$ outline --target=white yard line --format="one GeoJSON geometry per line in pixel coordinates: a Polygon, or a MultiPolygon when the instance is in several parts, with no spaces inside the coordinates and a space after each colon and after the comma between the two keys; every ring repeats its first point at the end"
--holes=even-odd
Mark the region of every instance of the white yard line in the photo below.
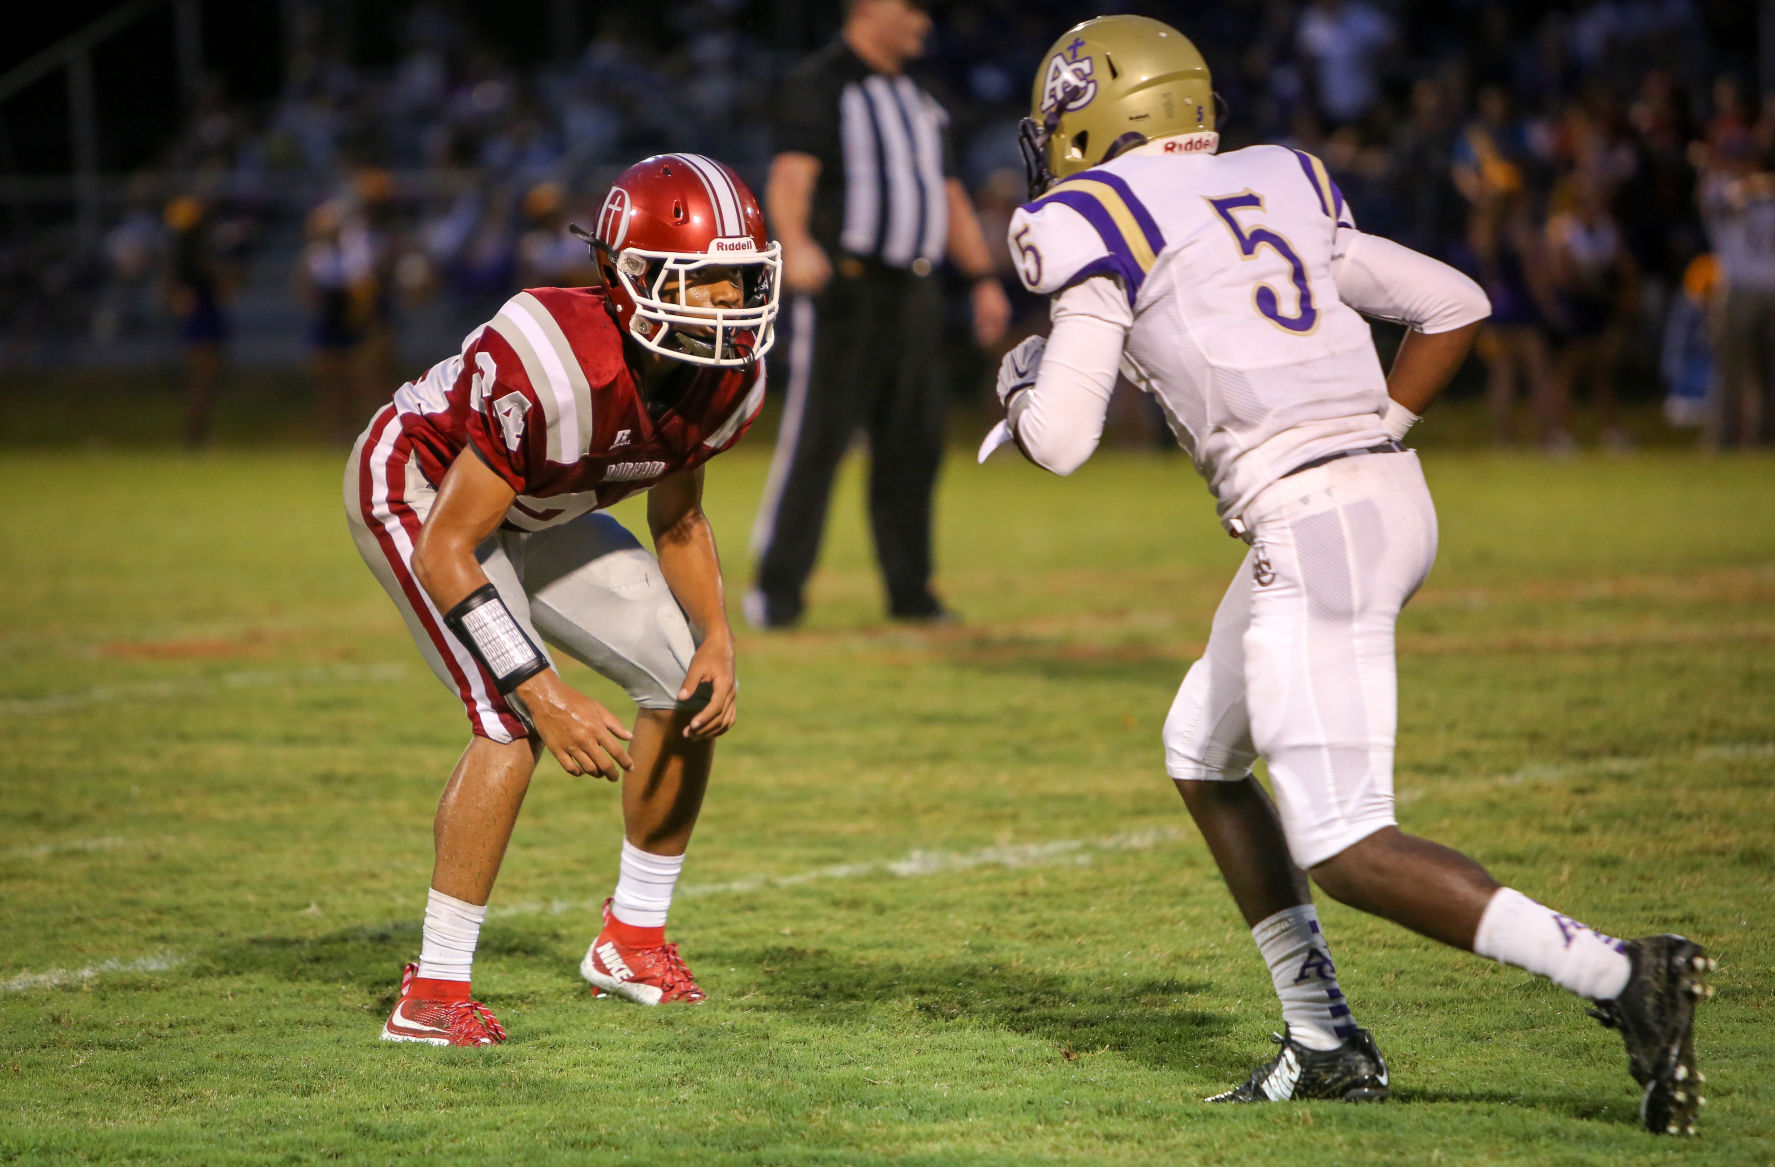
{"type": "Polygon", "coordinates": [[[106,973],[166,971],[183,963],[183,959],[167,952],[133,959],[112,959],[78,969],[53,968],[42,972],[21,974],[0,982],[0,992],[18,992],[76,982],[87,983],[106,973]]]}
{"type": "Polygon", "coordinates": [[[239,670],[212,676],[96,687],[72,692],[0,700],[0,716],[40,716],[112,704],[202,697],[220,690],[266,689],[289,685],[305,686],[336,683],[386,683],[405,679],[411,672],[406,666],[390,662],[367,665],[327,665],[299,669],[239,670]]]}
{"type": "Polygon", "coordinates": [[[1512,784],[1543,781],[1556,781],[1593,775],[1629,773],[1674,761],[1687,760],[1702,762],[1775,757],[1775,742],[1745,742],[1718,743],[1696,747],[1685,754],[1660,754],[1629,756],[1606,756],[1566,763],[1532,764],[1493,779],[1498,783],[1512,784]]]}
{"type": "MultiPolygon", "coordinates": [[[[914,878],[995,867],[1013,870],[1046,866],[1087,866],[1101,853],[1149,850],[1194,833],[1184,825],[1155,827],[1091,840],[1079,839],[992,846],[964,852],[916,849],[900,858],[831,865],[777,876],[751,876],[729,881],[686,884],[677,890],[680,897],[735,894],[868,877],[914,878]]],[[[1700,761],[1775,757],[1775,742],[1722,742],[1698,747],[1685,754],[1598,758],[1581,762],[1527,767],[1492,779],[1505,784],[1557,780],[1595,773],[1631,771],[1682,758],[1700,761]]],[[[0,983],[0,992],[18,992],[78,981],[84,983],[111,972],[165,971],[182,964],[184,958],[167,952],[131,960],[112,959],[77,970],[59,969],[20,974],[0,983]]],[[[586,899],[560,899],[491,906],[488,915],[494,918],[595,912],[604,900],[602,896],[586,899]]],[[[8,854],[42,856],[61,851],[97,851],[127,844],[123,839],[102,838],[18,849],[8,854]]]]}
{"type": "Polygon", "coordinates": [[[28,859],[45,858],[55,854],[72,853],[85,853],[114,850],[128,845],[128,841],[119,837],[99,837],[97,838],[78,839],[28,846],[13,847],[0,854],[9,859],[28,859]]]}
{"type": "MultiPolygon", "coordinates": [[[[1059,865],[1089,865],[1097,853],[1147,850],[1187,834],[1181,827],[1156,827],[1095,840],[1071,840],[988,847],[968,852],[914,850],[903,858],[834,865],[778,876],[759,876],[718,883],[688,884],[677,890],[680,897],[728,894],[877,875],[910,878],[964,871],[982,867],[1024,868],[1059,865]]],[[[57,969],[21,974],[0,982],[0,992],[18,992],[75,982],[88,983],[105,973],[168,970],[184,962],[181,957],[167,952],[132,960],[114,959],[75,970],[57,969]]],[[[489,917],[596,912],[604,897],[579,900],[535,901],[492,907],[489,917]]]]}
{"type": "MultiPolygon", "coordinates": [[[[1064,865],[1088,866],[1100,852],[1146,850],[1189,834],[1181,826],[1152,828],[1095,840],[1061,840],[1052,842],[993,846],[967,852],[915,850],[901,858],[832,865],[778,876],[755,876],[715,883],[689,883],[677,888],[679,897],[732,894],[873,876],[910,878],[951,873],[984,867],[1021,868],[1064,865]]],[[[603,903],[603,896],[590,899],[531,901],[489,908],[489,917],[593,912],[603,903]]]]}

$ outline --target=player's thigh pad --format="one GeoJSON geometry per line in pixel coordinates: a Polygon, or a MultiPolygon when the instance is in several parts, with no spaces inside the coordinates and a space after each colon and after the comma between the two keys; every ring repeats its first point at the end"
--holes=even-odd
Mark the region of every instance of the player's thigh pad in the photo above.
{"type": "MultiPolygon", "coordinates": [[[[391,409],[383,411],[360,438],[348,462],[344,482],[344,498],[349,527],[361,557],[400,612],[417,647],[436,678],[460,698],[473,733],[505,744],[519,739],[527,732],[479,663],[443,624],[442,617],[414,576],[411,562],[415,540],[437,496],[403,443],[391,409]]],[[[480,548],[481,564],[515,617],[535,641],[541,643],[529,621],[528,603],[510,562],[494,540],[480,548]]]]}
{"type": "Polygon", "coordinates": [[[1393,767],[1397,706],[1394,631],[1399,611],[1421,583],[1434,559],[1436,536],[1434,510],[1414,453],[1345,458],[1282,480],[1260,494],[1248,515],[1259,552],[1271,563],[1270,583],[1253,586],[1250,623],[1244,638],[1248,704],[1253,742],[1266,761],[1294,862],[1307,869],[1394,822],[1393,767]]]}
{"type": "Polygon", "coordinates": [[[1249,553],[1216,610],[1208,643],[1201,657],[1191,666],[1176,695],[1165,722],[1162,736],[1167,774],[1175,780],[1240,780],[1248,774],[1256,757],[1246,704],[1244,638],[1250,619],[1254,557],[1249,553]]]}
{"type": "Polygon", "coordinates": [[[696,645],[689,623],[667,584],[657,560],[612,516],[595,512],[535,533],[505,537],[529,597],[532,618],[545,639],[617,684],[643,709],[674,709],[696,645]]]}

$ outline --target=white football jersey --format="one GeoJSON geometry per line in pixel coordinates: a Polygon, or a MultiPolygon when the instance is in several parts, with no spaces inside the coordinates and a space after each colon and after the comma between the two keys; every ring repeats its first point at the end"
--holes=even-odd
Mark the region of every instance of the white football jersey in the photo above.
{"type": "Polygon", "coordinates": [[[1332,268],[1345,239],[1356,237],[1352,215],[1317,157],[1282,146],[1257,146],[1222,155],[1190,151],[1187,138],[1158,141],[1067,179],[1015,213],[1009,241],[1024,283],[1033,292],[1054,296],[1100,275],[1116,280],[1128,306],[1121,372],[1160,403],[1177,439],[1206,479],[1224,517],[1237,516],[1260,489],[1313,457],[1388,440],[1380,422],[1389,400],[1367,321],[1340,299],[1332,268]]]}

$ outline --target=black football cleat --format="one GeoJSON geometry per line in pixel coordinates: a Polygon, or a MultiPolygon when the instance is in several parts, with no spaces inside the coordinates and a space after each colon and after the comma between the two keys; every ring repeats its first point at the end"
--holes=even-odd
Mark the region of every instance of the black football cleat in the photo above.
{"type": "Polygon", "coordinates": [[[1664,934],[1623,942],[1633,968],[1626,986],[1617,999],[1595,1002],[1590,1014],[1621,1033],[1627,1050],[1631,1075],[1644,1089],[1640,1111],[1642,1125],[1652,1133],[1695,1134],[1699,1107],[1706,1101],[1698,1089],[1705,1079],[1696,1067],[1692,1041],[1694,1004],[1714,994],[1706,979],[1717,965],[1701,946],[1679,935],[1664,934]]]}
{"type": "Polygon", "coordinates": [[[1294,1040],[1285,1027],[1283,1034],[1273,1034],[1271,1040],[1283,1048],[1275,1058],[1255,1068],[1247,1082],[1203,1101],[1243,1103],[1298,1100],[1340,1100],[1354,1102],[1378,1102],[1389,1098],[1388,1071],[1369,1031],[1359,1029],[1335,1049],[1321,1051],[1311,1049],[1294,1040]]]}

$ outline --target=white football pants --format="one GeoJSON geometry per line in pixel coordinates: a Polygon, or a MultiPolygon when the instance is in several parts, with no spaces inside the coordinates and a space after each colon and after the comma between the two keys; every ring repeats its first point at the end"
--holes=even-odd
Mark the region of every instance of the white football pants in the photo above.
{"type": "Polygon", "coordinates": [[[1437,529],[1434,508],[1415,452],[1350,456],[1278,480],[1259,493],[1243,516],[1251,548],[1216,612],[1205,654],[1188,670],[1163,728],[1167,773],[1176,780],[1239,780],[1259,755],[1265,758],[1293,861],[1307,869],[1395,821],[1392,775],[1397,716],[1395,626],[1398,613],[1426,578],[1436,553],[1437,529]]]}

